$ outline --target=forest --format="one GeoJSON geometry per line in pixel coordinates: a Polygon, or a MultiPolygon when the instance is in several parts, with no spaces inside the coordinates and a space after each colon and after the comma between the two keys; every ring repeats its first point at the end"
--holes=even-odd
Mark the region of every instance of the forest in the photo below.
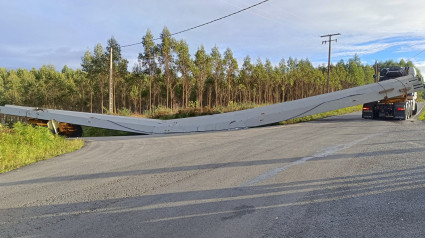
{"type": "MultiPolygon", "coordinates": [[[[99,43],[92,50],[88,50],[81,58],[81,69],[72,69],[66,66],[59,71],[51,65],[45,65],[38,69],[12,69],[0,68],[0,105],[9,104],[100,113],[114,113],[125,110],[138,114],[142,114],[160,108],[168,109],[173,111],[188,108],[196,108],[201,110],[205,108],[225,107],[231,104],[252,104],[257,105],[284,102],[325,93],[327,92],[327,66],[322,65],[315,68],[308,59],[284,58],[278,63],[273,63],[268,59],[252,59],[247,55],[240,66],[229,47],[223,53],[215,46],[209,51],[200,45],[194,55],[190,55],[189,47],[186,41],[173,38],[165,26],[159,39],[155,40],[149,29],[145,34],[139,48],[138,63],[133,66],[132,70],[128,70],[128,60],[121,57],[121,47],[113,37],[108,40],[106,48],[99,43]],[[112,47],[112,64],[114,112],[108,112],[110,57],[112,47]]],[[[363,65],[359,56],[355,55],[346,62],[342,60],[330,67],[330,91],[336,91],[374,82],[375,69],[392,66],[414,66],[412,62],[387,60],[376,65],[363,65]]]]}

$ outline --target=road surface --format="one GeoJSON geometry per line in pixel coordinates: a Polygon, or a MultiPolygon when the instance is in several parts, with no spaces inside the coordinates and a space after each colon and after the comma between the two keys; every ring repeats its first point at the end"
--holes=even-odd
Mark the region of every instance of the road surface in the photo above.
{"type": "Polygon", "coordinates": [[[89,139],[82,150],[31,165],[5,174],[0,175],[0,237],[364,237],[425,237],[425,123],[414,119],[403,121],[363,120],[359,112],[312,122],[292,125],[267,127],[236,131],[158,136],[139,136],[89,139]]]}

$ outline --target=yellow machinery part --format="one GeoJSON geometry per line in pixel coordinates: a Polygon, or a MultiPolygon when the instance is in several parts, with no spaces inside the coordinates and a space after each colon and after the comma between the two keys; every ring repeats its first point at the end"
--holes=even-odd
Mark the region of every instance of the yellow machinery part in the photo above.
{"type": "Polygon", "coordinates": [[[82,135],[82,128],[80,125],[70,124],[71,123],[58,122],[54,120],[48,121],[47,120],[35,119],[32,118],[28,120],[29,123],[33,125],[38,126],[48,127],[53,133],[69,137],[81,137],[82,135]]]}

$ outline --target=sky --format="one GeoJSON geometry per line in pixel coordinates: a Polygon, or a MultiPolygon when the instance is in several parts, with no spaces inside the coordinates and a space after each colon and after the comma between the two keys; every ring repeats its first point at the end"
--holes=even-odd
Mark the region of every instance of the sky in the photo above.
{"type": "MultiPolygon", "coordinates": [[[[398,61],[402,59],[411,60],[425,74],[425,1],[421,0],[354,0],[350,1],[342,0],[271,0],[243,12],[205,26],[174,36],[177,40],[183,39],[188,43],[192,56],[202,44],[208,52],[216,45],[222,53],[229,47],[240,64],[246,56],[250,56],[252,62],[269,59],[275,64],[290,57],[300,59],[309,59],[315,66],[328,64],[328,44],[322,44],[322,35],[341,33],[332,44],[331,62],[336,63],[342,59],[346,62],[357,54],[363,63],[373,65],[375,60],[382,61],[391,60],[398,61]]],[[[61,70],[64,65],[76,69],[81,67],[81,58],[87,50],[93,52],[95,45],[99,43],[106,47],[108,38],[114,37],[121,46],[140,42],[149,28],[155,38],[159,36],[165,26],[173,33],[219,18],[262,1],[262,0],[124,0],[117,1],[103,0],[0,0],[0,20],[2,32],[0,39],[0,66],[8,69],[27,68],[39,68],[44,65],[54,65],[57,70],[61,70]]],[[[142,51],[142,44],[121,48],[122,56],[129,61],[129,71],[137,62],[137,57],[142,51]]]]}

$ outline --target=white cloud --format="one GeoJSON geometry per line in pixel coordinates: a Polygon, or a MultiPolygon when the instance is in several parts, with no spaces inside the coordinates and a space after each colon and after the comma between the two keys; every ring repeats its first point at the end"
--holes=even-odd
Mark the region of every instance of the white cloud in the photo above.
{"type": "MultiPolygon", "coordinates": [[[[365,0],[349,1],[327,0],[301,0],[297,1],[269,1],[247,11],[203,27],[175,36],[175,38],[187,40],[192,53],[203,43],[208,52],[215,44],[223,51],[228,47],[240,58],[250,55],[253,60],[269,58],[277,62],[282,58],[308,58],[316,62],[327,61],[327,53],[328,47],[321,44],[321,35],[340,32],[337,43],[332,45],[332,61],[337,61],[341,58],[351,57],[356,54],[366,57],[375,55],[385,61],[388,57],[399,58],[401,53],[406,56],[413,55],[425,48],[425,16],[422,12],[425,7],[424,0],[401,1],[397,0],[365,0]],[[391,48],[391,55],[379,55],[391,48]]],[[[0,7],[14,10],[0,15],[0,21],[10,23],[5,25],[5,31],[11,36],[0,39],[0,45],[7,45],[10,49],[0,48],[1,61],[0,66],[5,66],[11,57],[24,64],[34,57],[32,62],[36,61],[42,64],[51,61],[33,52],[26,56],[27,48],[38,49],[51,49],[50,58],[55,60],[54,64],[60,66],[66,64],[75,66],[83,54],[77,56],[72,52],[67,55],[61,54],[60,48],[64,47],[83,52],[88,48],[92,50],[95,44],[99,42],[105,47],[107,39],[113,35],[121,45],[139,42],[148,28],[157,38],[165,25],[173,32],[207,22],[258,2],[260,0],[230,0],[210,1],[188,0],[175,1],[163,0],[154,1],[146,0],[125,0],[111,3],[100,0],[87,1],[77,0],[70,2],[52,1],[35,3],[30,0],[23,0],[4,3],[0,3],[0,7]]],[[[138,45],[125,50],[126,59],[136,59],[142,47],[138,45]]],[[[416,60],[425,59],[425,54],[421,54],[416,60]]]]}
{"type": "Polygon", "coordinates": [[[425,75],[425,61],[413,61],[413,62],[415,65],[420,71],[420,72],[424,77],[425,75]]]}

